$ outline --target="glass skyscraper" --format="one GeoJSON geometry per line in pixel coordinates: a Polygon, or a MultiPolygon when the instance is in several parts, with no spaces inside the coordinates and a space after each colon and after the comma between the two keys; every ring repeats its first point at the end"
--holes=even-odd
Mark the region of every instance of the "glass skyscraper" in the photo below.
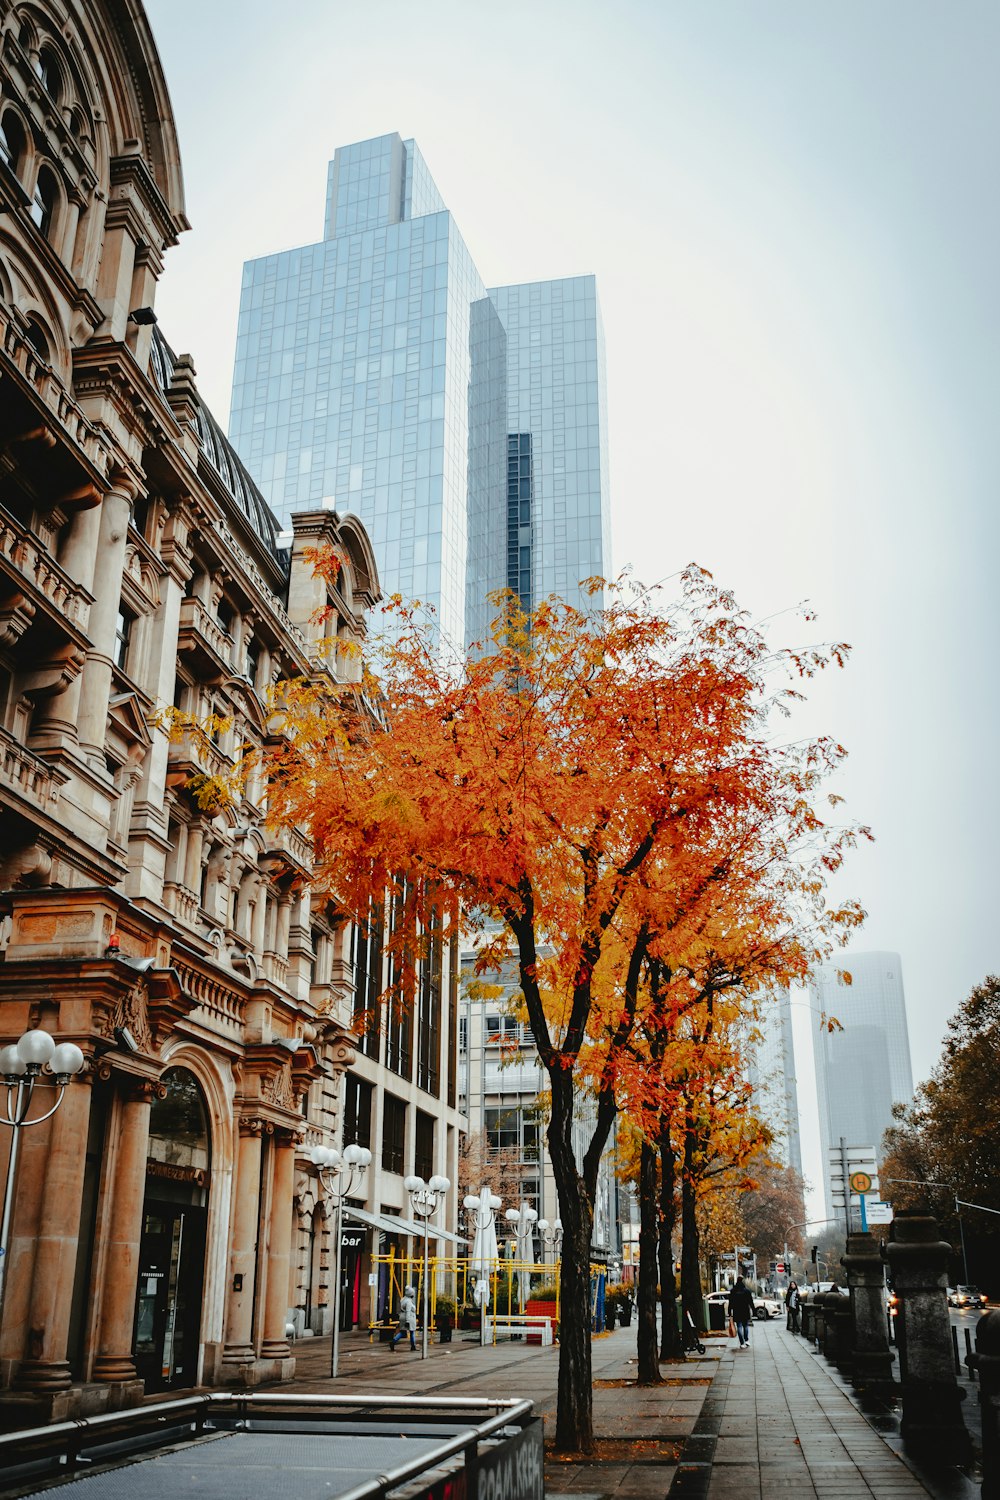
{"type": "Polygon", "coordinates": [[[445,638],[459,645],[482,636],[491,617],[487,594],[509,583],[530,604],[552,591],[576,603],[581,579],[610,569],[604,343],[593,277],[579,277],[488,292],[414,142],[393,134],[338,149],[329,167],[324,235],[320,243],[251,261],[244,267],[230,426],[231,438],[284,524],[294,512],[327,506],[360,515],[372,537],[384,590],[434,605],[445,638]]]}
{"type": "Polygon", "coordinates": [[[836,1018],[844,1029],[831,1032],[821,1025],[814,1048],[820,1130],[828,1214],[832,1213],[828,1167],[830,1147],[837,1147],[842,1137],[846,1145],[872,1147],[881,1158],[883,1134],[891,1123],[893,1103],[909,1103],[914,1094],[900,956],[890,951],[843,955],[837,965],[821,968],[812,986],[813,1006],[823,1015],[836,1018]],[[836,969],[845,969],[853,976],[851,985],[837,983],[836,969]]]}

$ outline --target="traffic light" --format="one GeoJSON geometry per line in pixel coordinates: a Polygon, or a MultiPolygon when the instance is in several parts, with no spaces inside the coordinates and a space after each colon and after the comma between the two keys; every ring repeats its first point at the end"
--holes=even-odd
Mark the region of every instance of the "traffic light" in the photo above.
{"type": "Polygon", "coordinates": [[[816,1263],[818,1258],[818,1245],[813,1245],[810,1258],[812,1263],[816,1263]]]}

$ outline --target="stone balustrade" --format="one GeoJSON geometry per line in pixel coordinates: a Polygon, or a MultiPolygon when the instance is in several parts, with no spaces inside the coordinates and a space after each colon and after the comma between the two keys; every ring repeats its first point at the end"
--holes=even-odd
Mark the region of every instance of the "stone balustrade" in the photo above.
{"type": "Polygon", "coordinates": [[[46,600],[57,614],[84,633],[88,625],[92,595],[73,580],[52,558],[39,539],[15,520],[7,511],[0,507],[0,555],[16,572],[29,597],[46,600]]]}
{"type": "Polygon", "coordinates": [[[50,814],[56,813],[62,788],[69,778],[19,744],[9,732],[0,727],[0,785],[6,791],[14,792],[41,811],[50,814]]]}
{"type": "Polygon", "coordinates": [[[58,431],[96,471],[107,476],[117,460],[107,440],[89,420],[58,378],[29,342],[10,314],[10,310],[0,301],[0,348],[25,381],[40,393],[54,418],[53,432],[58,431]]]}
{"type": "Polygon", "coordinates": [[[188,596],[181,602],[178,638],[178,655],[196,655],[206,660],[210,668],[227,668],[231,666],[234,644],[232,638],[201,600],[193,596],[188,596]]]}

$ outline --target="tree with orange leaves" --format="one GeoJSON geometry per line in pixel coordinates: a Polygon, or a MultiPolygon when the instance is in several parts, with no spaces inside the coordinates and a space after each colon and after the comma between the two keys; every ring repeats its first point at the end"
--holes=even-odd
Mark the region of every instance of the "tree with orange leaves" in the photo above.
{"type": "MultiPolygon", "coordinates": [[[[632,967],[616,968],[611,952],[617,925],[642,926],[644,876],[655,868],[677,921],[715,882],[727,824],[783,826],[790,845],[825,828],[815,804],[820,784],[844,753],[832,740],[781,746],[770,735],[771,713],[791,689],[773,684],[782,667],[807,676],[845,655],[842,647],[776,655],[732,598],[698,568],[684,573],[680,597],[664,607],[658,595],[626,584],[604,586],[609,603],[587,614],[548,599],[527,618],[508,597],[489,649],[456,666],[442,661],[438,640],[406,609],[364,694],[379,705],[380,725],[358,696],[321,682],[286,685],[284,737],[271,763],[271,816],[309,826],[316,848],[316,879],[359,921],[387,890],[399,890],[401,919],[391,939],[402,956],[397,972],[404,993],[419,938],[433,908],[498,926],[499,934],[480,948],[479,969],[487,971],[513,950],[527,1013],[552,1092],[548,1142],[563,1222],[562,1311],[556,1446],[563,1451],[592,1449],[589,1259],[597,1170],[614,1114],[619,1058],[627,1053],[637,1004],[632,967]],[[571,1130],[582,1055],[591,1042],[597,995],[619,995],[593,1137],[581,1164],[574,1157],[571,1130]]],[[[843,829],[825,838],[829,866],[835,868],[854,833],[843,829]]]]}

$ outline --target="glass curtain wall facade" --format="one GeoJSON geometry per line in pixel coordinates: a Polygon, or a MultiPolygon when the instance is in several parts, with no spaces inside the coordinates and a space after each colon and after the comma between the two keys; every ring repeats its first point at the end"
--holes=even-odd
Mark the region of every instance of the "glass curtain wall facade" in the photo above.
{"type": "Polygon", "coordinates": [[[319,243],[250,261],[244,268],[229,433],[256,480],[267,490],[284,526],[294,512],[325,506],[361,516],[372,539],[384,589],[434,606],[444,638],[459,647],[485,636],[493,615],[487,595],[512,582],[528,603],[554,591],[577,603],[579,580],[610,568],[604,348],[593,277],[487,290],[414,142],[393,134],[337,149],[328,173],[324,237],[319,243]],[[527,442],[532,473],[527,519],[509,514],[510,437],[527,442]]]}
{"type": "Polygon", "coordinates": [[[508,582],[526,601],[525,562],[531,557],[530,593],[534,602],[553,593],[576,605],[582,601],[578,584],[591,576],[609,576],[611,568],[607,418],[604,333],[593,275],[494,288],[489,292],[507,335],[507,394],[508,468],[515,455],[519,462],[519,515],[508,514],[508,582]],[[518,554],[516,570],[512,565],[515,547],[518,554]]]}
{"type": "Polygon", "coordinates": [[[908,1103],[914,1093],[900,955],[889,952],[844,955],[838,965],[822,968],[812,986],[814,1007],[823,1014],[837,1018],[843,1029],[831,1033],[821,1027],[814,1047],[823,1167],[826,1179],[827,1213],[832,1213],[827,1167],[829,1147],[838,1145],[842,1136],[848,1145],[873,1147],[881,1158],[883,1134],[891,1123],[893,1103],[908,1103]],[[836,968],[846,969],[853,976],[851,985],[837,983],[836,968]]]}

